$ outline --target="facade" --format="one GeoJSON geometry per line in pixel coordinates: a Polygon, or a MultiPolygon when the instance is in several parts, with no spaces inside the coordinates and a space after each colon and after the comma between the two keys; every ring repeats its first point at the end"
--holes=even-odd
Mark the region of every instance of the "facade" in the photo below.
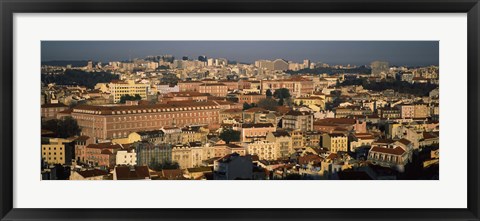
{"type": "Polygon", "coordinates": [[[100,143],[96,144],[91,144],[86,147],[86,153],[85,158],[84,156],[85,161],[84,163],[94,166],[96,166],[112,168],[116,165],[116,151],[124,149],[119,144],[107,143],[100,143]]]}
{"type": "Polygon", "coordinates": [[[137,93],[143,100],[147,99],[147,96],[149,85],[145,84],[140,84],[136,83],[132,80],[127,80],[129,81],[116,81],[109,84],[110,91],[113,98],[114,103],[119,103],[122,96],[129,95],[134,97],[137,93]]]}
{"type": "Polygon", "coordinates": [[[116,158],[116,165],[128,165],[135,166],[137,162],[136,154],[135,149],[130,149],[132,150],[123,150],[117,151],[116,158]]]}
{"type": "Polygon", "coordinates": [[[273,124],[269,123],[251,123],[247,124],[242,124],[241,131],[241,141],[244,142],[251,142],[257,140],[264,140],[269,132],[272,132],[276,131],[276,127],[273,124]]]}
{"type": "Polygon", "coordinates": [[[199,86],[199,92],[202,93],[207,93],[213,96],[218,97],[224,97],[226,96],[228,92],[228,86],[222,83],[204,83],[200,85],[199,86]]]}
{"type": "Polygon", "coordinates": [[[414,118],[426,118],[430,116],[430,114],[429,107],[424,103],[414,103],[414,118]]]}
{"type": "Polygon", "coordinates": [[[277,153],[275,154],[280,158],[288,158],[294,151],[292,141],[292,139],[290,135],[287,131],[281,131],[280,130],[273,132],[269,132],[266,139],[267,141],[275,144],[277,153]]]}
{"type": "Polygon", "coordinates": [[[274,143],[270,142],[266,140],[261,140],[263,141],[256,141],[247,144],[247,150],[248,154],[252,155],[256,155],[258,156],[260,160],[275,160],[279,158],[277,149],[277,145],[274,143]]]}
{"type": "Polygon", "coordinates": [[[78,123],[82,130],[82,134],[96,139],[107,140],[114,138],[126,138],[131,132],[154,130],[164,127],[176,126],[181,127],[189,125],[196,125],[201,124],[214,125],[219,123],[219,115],[220,109],[218,104],[214,102],[209,101],[205,102],[179,102],[164,104],[123,106],[80,106],[73,109],[72,116],[78,123]]]}
{"type": "Polygon", "coordinates": [[[69,107],[65,105],[60,103],[55,103],[57,104],[45,104],[41,105],[41,116],[44,120],[55,119],[57,118],[57,113],[65,110],[69,107]]]}
{"type": "Polygon", "coordinates": [[[331,153],[336,153],[340,151],[347,152],[348,150],[348,137],[345,135],[341,133],[325,133],[327,134],[323,134],[322,141],[322,147],[329,149],[331,153]]]}
{"type": "Polygon", "coordinates": [[[62,164],[62,165],[66,163],[65,145],[63,144],[62,140],[59,140],[55,141],[50,141],[50,143],[41,145],[41,150],[42,158],[46,163],[51,164],[62,164]]]}
{"type": "Polygon", "coordinates": [[[401,114],[401,118],[406,119],[410,119],[415,117],[415,108],[413,104],[405,104],[400,106],[401,114]]]}
{"type": "Polygon", "coordinates": [[[368,155],[368,159],[373,163],[384,167],[388,167],[393,168],[403,173],[405,165],[409,162],[409,156],[407,151],[399,146],[391,145],[375,145],[371,147],[368,155]]]}
{"type": "Polygon", "coordinates": [[[301,97],[302,95],[306,95],[311,94],[314,90],[314,82],[305,78],[299,76],[297,77],[293,77],[288,79],[274,80],[265,80],[261,82],[261,94],[265,94],[267,90],[270,90],[273,94],[275,90],[282,88],[287,88],[289,91],[292,97],[301,97]]]}
{"type": "Polygon", "coordinates": [[[172,145],[168,144],[160,144],[156,145],[148,142],[137,142],[133,144],[136,154],[136,165],[143,166],[148,166],[152,164],[161,164],[168,163],[172,162],[172,145]]]}
{"type": "Polygon", "coordinates": [[[253,103],[258,104],[259,101],[266,98],[266,96],[258,93],[245,93],[247,94],[242,94],[238,95],[238,102],[244,104],[242,103],[246,103],[250,104],[253,103]]]}
{"type": "Polygon", "coordinates": [[[285,114],[285,115],[282,119],[282,128],[287,129],[297,130],[304,131],[309,131],[313,130],[313,123],[314,119],[313,114],[307,112],[295,111],[292,110],[285,114]]]}

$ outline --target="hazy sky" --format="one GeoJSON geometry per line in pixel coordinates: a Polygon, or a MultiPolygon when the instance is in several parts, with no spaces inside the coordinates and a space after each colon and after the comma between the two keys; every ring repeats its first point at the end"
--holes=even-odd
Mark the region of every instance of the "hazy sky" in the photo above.
{"type": "Polygon", "coordinates": [[[438,65],[439,59],[439,41],[434,41],[41,41],[41,61],[64,60],[91,60],[103,62],[125,60],[136,58],[143,58],[149,55],[156,55],[171,54],[178,58],[185,56],[196,59],[200,55],[216,58],[224,58],[241,62],[252,62],[259,59],[274,59],[279,58],[299,62],[309,58],[313,63],[319,61],[331,64],[354,64],[359,65],[368,64],[375,60],[389,61],[391,65],[406,65],[410,66],[425,65],[438,65]]]}

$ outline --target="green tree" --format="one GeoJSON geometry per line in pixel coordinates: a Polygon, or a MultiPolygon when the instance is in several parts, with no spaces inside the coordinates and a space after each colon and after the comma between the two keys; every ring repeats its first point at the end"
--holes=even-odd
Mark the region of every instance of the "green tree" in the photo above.
{"type": "Polygon", "coordinates": [[[286,88],[282,88],[275,90],[275,92],[273,94],[274,97],[278,99],[288,99],[292,96],[291,95],[288,89],[286,88]]]}
{"type": "Polygon", "coordinates": [[[240,141],[240,131],[238,131],[231,129],[226,129],[222,131],[219,137],[228,144],[232,141],[240,141]]]}
{"type": "Polygon", "coordinates": [[[136,94],[133,96],[126,94],[128,95],[124,95],[120,97],[120,103],[124,104],[125,103],[127,102],[125,101],[136,101],[141,100],[141,96],[138,94],[136,94]]]}
{"type": "Polygon", "coordinates": [[[267,89],[266,93],[266,97],[272,97],[273,95],[270,89],[267,89]]]}
{"type": "Polygon", "coordinates": [[[179,164],[176,162],[169,162],[169,161],[161,163],[157,161],[153,156],[152,158],[148,166],[149,166],[149,168],[153,170],[158,171],[165,169],[177,169],[179,168],[179,164]]]}
{"type": "Polygon", "coordinates": [[[264,99],[263,99],[258,102],[257,106],[268,110],[274,111],[278,110],[277,109],[278,104],[277,103],[274,99],[268,98],[264,99]]]}
{"type": "Polygon", "coordinates": [[[253,107],[251,106],[253,105],[251,105],[246,102],[243,104],[243,110],[247,110],[253,107]]]}
{"type": "Polygon", "coordinates": [[[54,119],[46,121],[42,124],[42,129],[50,130],[51,131],[55,133],[58,137],[62,138],[66,138],[71,137],[77,135],[79,135],[81,130],[80,129],[76,120],[71,117],[64,117],[66,118],[58,119],[54,119]]]}

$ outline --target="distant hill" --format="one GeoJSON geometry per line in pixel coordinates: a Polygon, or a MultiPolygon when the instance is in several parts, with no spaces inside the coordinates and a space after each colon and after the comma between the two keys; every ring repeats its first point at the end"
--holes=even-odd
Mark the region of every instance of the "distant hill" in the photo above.
{"type": "MultiPolygon", "coordinates": [[[[55,60],[53,61],[43,61],[42,60],[41,65],[58,66],[66,66],[70,64],[73,67],[83,67],[87,65],[88,61],[89,60],[74,60],[70,61],[62,60],[55,60]]],[[[96,62],[93,63],[96,64],[96,62]]]]}
{"type": "Polygon", "coordinates": [[[53,83],[60,85],[76,85],[85,86],[88,88],[93,88],[98,83],[106,83],[115,80],[119,79],[120,76],[105,72],[88,72],[77,70],[66,70],[66,72],[62,74],[48,75],[50,74],[42,74],[41,79],[42,83],[46,84],[53,83]]]}

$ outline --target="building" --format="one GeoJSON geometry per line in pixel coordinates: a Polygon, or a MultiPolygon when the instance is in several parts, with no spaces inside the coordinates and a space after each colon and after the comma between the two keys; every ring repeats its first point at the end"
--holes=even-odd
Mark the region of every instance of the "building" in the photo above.
{"type": "Polygon", "coordinates": [[[41,105],[41,116],[42,120],[46,120],[55,119],[57,118],[57,113],[65,110],[69,107],[65,105],[60,103],[55,103],[57,104],[45,104],[41,105]]]}
{"type": "Polygon", "coordinates": [[[293,148],[293,145],[291,135],[286,131],[281,130],[277,130],[277,131],[268,133],[266,139],[268,142],[273,143],[276,145],[275,150],[277,151],[276,156],[279,158],[287,158],[292,154],[295,152],[293,148]]]}
{"type": "Polygon", "coordinates": [[[114,144],[109,142],[110,143],[105,143],[89,144],[86,148],[86,155],[80,157],[85,159],[84,163],[94,166],[96,166],[112,168],[116,165],[116,157],[117,151],[122,150],[124,150],[122,146],[118,144],[114,144]]]}
{"type": "Polygon", "coordinates": [[[288,79],[272,80],[265,80],[261,81],[261,93],[266,95],[266,90],[270,90],[273,94],[277,89],[284,88],[288,89],[292,97],[298,97],[305,96],[311,94],[314,90],[314,83],[313,81],[303,77],[299,76],[295,76],[288,79]]]}
{"type": "Polygon", "coordinates": [[[121,150],[117,151],[116,156],[116,165],[126,165],[135,166],[137,163],[137,159],[135,149],[132,149],[128,150],[121,150]]]}
{"type": "Polygon", "coordinates": [[[204,83],[200,81],[179,81],[177,84],[179,88],[179,92],[183,92],[190,91],[198,92],[199,90],[200,85],[204,83]]]}
{"type": "Polygon", "coordinates": [[[73,109],[71,116],[76,119],[82,130],[82,134],[94,138],[94,140],[108,140],[114,138],[125,138],[132,132],[142,131],[175,126],[180,127],[191,125],[205,124],[211,126],[219,124],[219,113],[221,110],[218,104],[212,101],[202,102],[189,102],[183,101],[181,102],[173,102],[166,104],[133,105],[131,106],[124,105],[114,106],[102,106],[82,105],[73,109]]]}
{"type": "Polygon", "coordinates": [[[418,103],[414,103],[414,118],[426,118],[430,116],[430,113],[428,105],[422,102],[416,102],[418,103]]]}
{"type": "Polygon", "coordinates": [[[241,131],[241,142],[251,142],[257,140],[264,140],[269,132],[273,132],[276,131],[276,127],[271,123],[245,123],[243,124],[242,124],[240,129],[241,131]]]}
{"type": "Polygon", "coordinates": [[[294,104],[297,105],[311,106],[314,105],[320,107],[320,110],[325,110],[325,101],[323,98],[315,96],[310,96],[308,97],[298,97],[293,100],[294,104]]]}
{"type": "Polygon", "coordinates": [[[266,96],[258,93],[246,93],[244,94],[240,94],[236,97],[238,97],[238,102],[244,104],[242,103],[246,103],[250,104],[253,103],[258,104],[259,101],[266,98],[266,96]]]}
{"type": "Polygon", "coordinates": [[[198,90],[201,93],[207,93],[213,96],[220,97],[226,97],[226,96],[228,92],[228,86],[222,83],[204,83],[199,85],[198,90]]]}
{"type": "Polygon", "coordinates": [[[148,91],[149,87],[149,85],[145,84],[140,84],[136,83],[132,80],[127,80],[129,81],[115,81],[110,83],[109,86],[111,94],[113,97],[113,102],[115,103],[119,103],[122,96],[131,95],[129,96],[134,96],[138,94],[141,98],[142,100],[146,100],[147,98],[148,91]]]}
{"type": "Polygon", "coordinates": [[[285,114],[285,115],[282,119],[282,128],[287,129],[297,130],[304,131],[309,131],[313,130],[313,125],[314,119],[313,114],[312,114],[308,112],[304,112],[292,110],[285,114]]]}
{"type": "Polygon", "coordinates": [[[365,133],[356,133],[352,135],[352,139],[350,143],[350,149],[353,153],[357,148],[370,146],[375,140],[375,136],[371,135],[373,134],[365,133]]]}
{"type": "Polygon", "coordinates": [[[64,142],[69,142],[63,139],[50,139],[50,141],[46,143],[42,143],[41,148],[41,152],[42,158],[45,163],[52,164],[59,164],[63,165],[67,163],[65,146],[64,142]]]}
{"type": "Polygon", "coordinates": [[[166,94],[162,97],[158,97],[159,102],[163,103],[167,103],[171,101],[195,101],[193,102],[207,101],[210,94],[206,93],[202,93],[194,91],[188,91],[184,92],[173,92],[166,94]]]}
{"type": "Polygon", "coordinates": [[[234,153],[225,156],[215,161],[214,162],[214,168],[213,174],[215,180],[226,180],[247,179],[252,179],[253,175],[253,171],[252,156],[241,156],[238,154],[234,153]]]}
{"type": "Polygon", "coordinates": [[[408,151],[402,148],[402,147],[390,144],[391,145],[373,145],[370,150],[368,156],[368,160],[374,164],[395,169],[398,171],[403,172],[405,168],[405,166],[409,161],[409,156],[408,151]]]}
{"type": "Polygon", "coordinates": [[[279,158],[280,157],[276,154],[280,152],[278,151],[277,150],[277,146],[275,143],[267,141],[268,140],[259,140],[251,143],[247,143],[247,150],[248,154],[252,155],[256,155],[258,156],[260,160],[275,160],[279,158]]]}
{"type": "Polygon", "coordinates": [[[406,119],[416,118],[415,117],[415,106],[412,104],[402,104],[401,106],[400,104],[401,118],[406,119]]]}
{"type": "Polygon", "coordinates": [[[322,147],[329,149],[331,153],[336,153],[340,151],[347,152],[348,152],[348,138],[345,134],[339,133],[324,133],[322,139],[322,147]]]}
{"type": "Polygon", "coordinates": [[[168,144],[154,144],[144,141],[136,142],[132,145],[135,149],[136,155],[136,165],[143,166],[148,166],[154,164],[163,164],[172,162],[172,145],[168,144]]]}

